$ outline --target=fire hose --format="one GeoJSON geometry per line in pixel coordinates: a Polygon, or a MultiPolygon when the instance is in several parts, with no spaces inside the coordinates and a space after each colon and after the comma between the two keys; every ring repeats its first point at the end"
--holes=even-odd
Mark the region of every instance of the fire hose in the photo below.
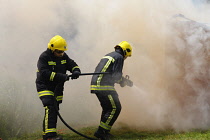
{"type": "MultiPolygon", "coordinates": [[[[56,97],[55,99],[54,97],[55,107],[56,111],[58,116],[59,116],[60,120],[62,121],[65,126],[75,133],[85,138],[92,140],[97,140],[97,139],[89,137],[77,131],[66,123],[66,122],[62,117],[59,112],[57,105],[56,97]]],[[[97,73],[81,73],[80,76],[88,75],[92,75],[105,74],[109,74],[109,72],[101,72],[97,73]]],[[[70,78],[72,75],[69,75],[70,78]]]]}
{"type": "MultiPolygon", "coordinates": [[[[75,133],[85,138],[92,140],[97,140],[97,139],[89,137],[77,131],[67,124],[65,120],[64,120],[60,114],[58,109],[57,104],[56,98],[54,98],[55,106],[57,114],[58,115],[60,119],[67,128],[68,128],[75,133]]],[[[123,85],[120,86],[124,87],[126,85],[131,87],[133,86],[133,82],[130,80],[129,81],[129,77],[127,74],[124,79],[123,85]]],[[[108,72],[99,72],[97,73],[81,73],[80,76],[91,75],[106,74],[111,74],[108,72]]],[[[72,75],[69,75],[70,78],[72,75]]]]}

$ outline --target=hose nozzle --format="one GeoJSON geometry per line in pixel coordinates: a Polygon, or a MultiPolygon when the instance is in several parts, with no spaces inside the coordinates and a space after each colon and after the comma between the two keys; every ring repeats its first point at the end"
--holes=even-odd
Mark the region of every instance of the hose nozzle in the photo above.
{"type": "Polygon", "coordinates": [[[127,86],[132,87],[133,86],[133,82],[130,80],[128,75],[125,76],[126,81],[125,81],[127,86]]]}
{"type": "Polygon", "coordinates": [[[133,82],[130,80],[128,75],[124,76],[126,77],[122,77],[122,81],[120,82],[120,86],[123,87],[127,85],[128,86],[132,87],[133,86],[133,82]]]}

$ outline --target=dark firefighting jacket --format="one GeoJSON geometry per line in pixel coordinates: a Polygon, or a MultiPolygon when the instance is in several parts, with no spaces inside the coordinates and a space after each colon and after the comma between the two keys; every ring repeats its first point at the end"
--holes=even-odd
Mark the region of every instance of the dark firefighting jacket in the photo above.
{"type": "Polygon", "coordinates": [[[37,73],[37,77],[36,82],[37,92],[39,93],[39,97],[41,98],[45,96],[54,96],[55,92],[57,95],[56,94],[57,101],[62,101],[63,95],[63,89],[64,83],[66,80],[67,76],[66,72],[69,71],[71,72],[76,71],[80,71],[79,67],[78,66],[74,60],[70,59],[66,53],[64,53],[63,57],[59,58],[54,56],[54,55],[50,49],[48,49],[42,53],[39,58],[37,65],[38,68],[37,73]]]}
{"type": "Polygon", "coordinates": [[[115,83],[119,83],[122,78],[122,72],[124,61],[123,54],[122,56],[121,52],[116,50],[116,51],[110,53],[104,56],[100,61],[95,70],[95,72],[109,72],[109,74],[105,74],[95,75],[92,76],[91,85],[91,93],[97,93],[101,91],[106,91],[115,90],[114,85],[115,83]]]}

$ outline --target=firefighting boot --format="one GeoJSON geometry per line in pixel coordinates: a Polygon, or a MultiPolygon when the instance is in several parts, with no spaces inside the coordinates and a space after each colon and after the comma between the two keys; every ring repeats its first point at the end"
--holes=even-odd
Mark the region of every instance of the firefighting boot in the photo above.
{"type": "Polygon", "coordinates": [[[113,135],[108,132],[106,133],[107,137],[111,138],[109,139],[114,138],[114,135],[113,135]]]}
{"type": "Polygon", "coordinates": [[[98,129],[94,134],[94,136],[101,140],[112,140],[110,139],[114,136],[110,134],[109,131],[103,129],[99,127],[98,129]]]}
{"type": "Polygon", "coordinates": [[[54,136],[56,137],[49,138],[46,140],[63,140],[62,136],[54,136]]]}

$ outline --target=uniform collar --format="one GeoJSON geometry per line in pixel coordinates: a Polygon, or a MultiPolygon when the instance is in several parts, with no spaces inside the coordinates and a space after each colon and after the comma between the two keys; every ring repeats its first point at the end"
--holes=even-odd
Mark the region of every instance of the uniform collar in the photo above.
{"type": "MultiPolygon", "coordinates": [[[[52,51],[52,49],[51,51],[48,47],[46,51],[47,51],[47,52],[52,58],[57,59],[62,59],[63,57],[60,58],[55,56],[52,51]]],[[[64,53],[64,55],[65,55],[65,54],[64,53]]]]}
{"type": "Polygon", "coordinates": [[[120,49],[115,49],[115,53],[116,52],[120,54],[124,57],[123,51],[120,49]]]}

